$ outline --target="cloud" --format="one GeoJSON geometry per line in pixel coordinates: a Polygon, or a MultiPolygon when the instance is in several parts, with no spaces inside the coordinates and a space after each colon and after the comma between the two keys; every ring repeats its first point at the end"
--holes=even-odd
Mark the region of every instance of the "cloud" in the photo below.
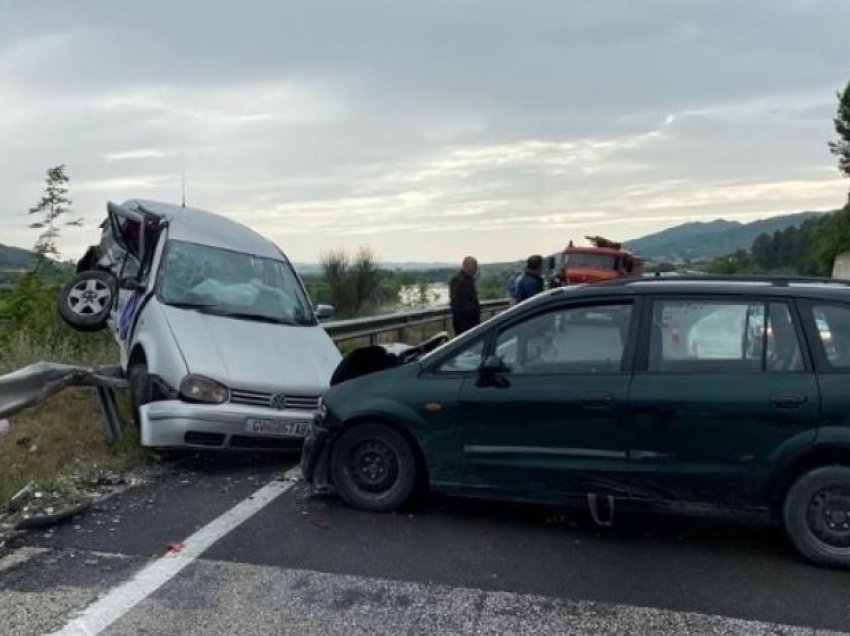
{"type": "Polygon", "coordinates": [[[614,238],[628,238],[686,220],[724,216],[746,218],[780,212],[838,207],[847,195],[826,149],[837,90],[847,81],[844,26],[850,19],[847,0],[776,0],[769,8],[733,0],[699,3],[680,0],[541,1],[521,6],[505,0],[411,3],[377,0],[366,5],[335,0],[318,3],[257,1],[250,4],[150,1],[139,4],[42,0],[0,8],[0,189],[0,241],[30,244],[21,216],[39,195],[45,168],[62,162],[69,166],[75,211],[88,220],[85,231],[65,233],[60,246],[71,257],[95,238],[106,200],[140,196],[176,202],[184,170],[189,203],[227,213],[282,243],[295,260],[314,260],[327,247],[370,244],[387,259],[450,260],[473,249],[484,259],[503,259],[546,250],[602,226],[614,238]]]}
{"type": "Polygon", "coordinates": [[[160,159],[168,156],[168,153],[157,149],[146,148],[146,149],[106,152],[101,155],[106,162],[127,161],[145,159],[160,159]]]}

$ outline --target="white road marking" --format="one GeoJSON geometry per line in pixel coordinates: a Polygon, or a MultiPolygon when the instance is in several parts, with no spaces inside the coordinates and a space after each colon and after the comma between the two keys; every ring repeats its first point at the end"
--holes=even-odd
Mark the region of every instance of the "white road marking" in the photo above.
{"type": "Polygon", "coordinates": [[[145,567],[132,578],[89,606],[52,636],[92,636],[98,634],[152,594],[193,562],[210,547],[295,485],[299,469],[294,468],[287,472],[283,481],[278,480],[271,482],[185,539],[181,551],[169,553],[145,567]]]}

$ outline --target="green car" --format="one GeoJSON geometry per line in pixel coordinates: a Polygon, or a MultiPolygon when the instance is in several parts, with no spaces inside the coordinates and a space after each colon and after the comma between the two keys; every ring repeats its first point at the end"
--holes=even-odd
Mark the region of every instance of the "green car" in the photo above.
{"type": "Polygon", "coordinates": [[[316,488],[335,490],[346,503],[365,510],[388,511],[405,504],[420,483],[444,493],[588,507],[597,523],[610,525],[615,509],[643,507],[701,513],[720,509],[769,513],[780,519],[795,546],[807,559],[826,565],[850,567],[850,284],[829,280],[676,278],[627,280],[552,290],[522,303],[423,356],[333,385],[306,441],[302,458],[303,477],[316,488]]]}

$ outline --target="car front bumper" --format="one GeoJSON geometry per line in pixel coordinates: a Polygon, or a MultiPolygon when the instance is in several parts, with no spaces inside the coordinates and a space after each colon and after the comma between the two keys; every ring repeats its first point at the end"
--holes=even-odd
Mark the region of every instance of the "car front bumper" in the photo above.
{"type": "Polygon", "coordinates": [[[308,432],[316,415],[313,411],[293,410],[280,410],[227,403],[218,405],[188,403],[178,400],[165,400],[144,405],[140,409],[141,446],[156,448],[211,448],[281,450],[300,448],[303,443],[304,437],[253,432],[248,426],[248,419],[272,420],[276,422],[307,423],[308,432]]]}

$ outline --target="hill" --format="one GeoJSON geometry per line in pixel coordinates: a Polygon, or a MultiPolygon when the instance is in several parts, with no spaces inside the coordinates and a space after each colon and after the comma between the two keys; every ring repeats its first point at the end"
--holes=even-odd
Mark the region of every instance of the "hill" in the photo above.
{"type": "Polygon", "coordinates": [[[731,253],[739,249],[749,249],[756,238],[763,233],[771,233],[791,227],[797,227],[807,220],[821,216],[822,212],[802,212],[763,219],[748,223],[719,219],[708,222],[692,222],[679,225],[627,242],[628,247],[645,258],[656,260],[701,259],[710,258],[731,253]]]}
{"type": "Polygon", "coordinates": [[[33,253],[25,249],[0,244],[0,270],[12,270],[29,268],[33,263],[35,258],[33,253]]]}

